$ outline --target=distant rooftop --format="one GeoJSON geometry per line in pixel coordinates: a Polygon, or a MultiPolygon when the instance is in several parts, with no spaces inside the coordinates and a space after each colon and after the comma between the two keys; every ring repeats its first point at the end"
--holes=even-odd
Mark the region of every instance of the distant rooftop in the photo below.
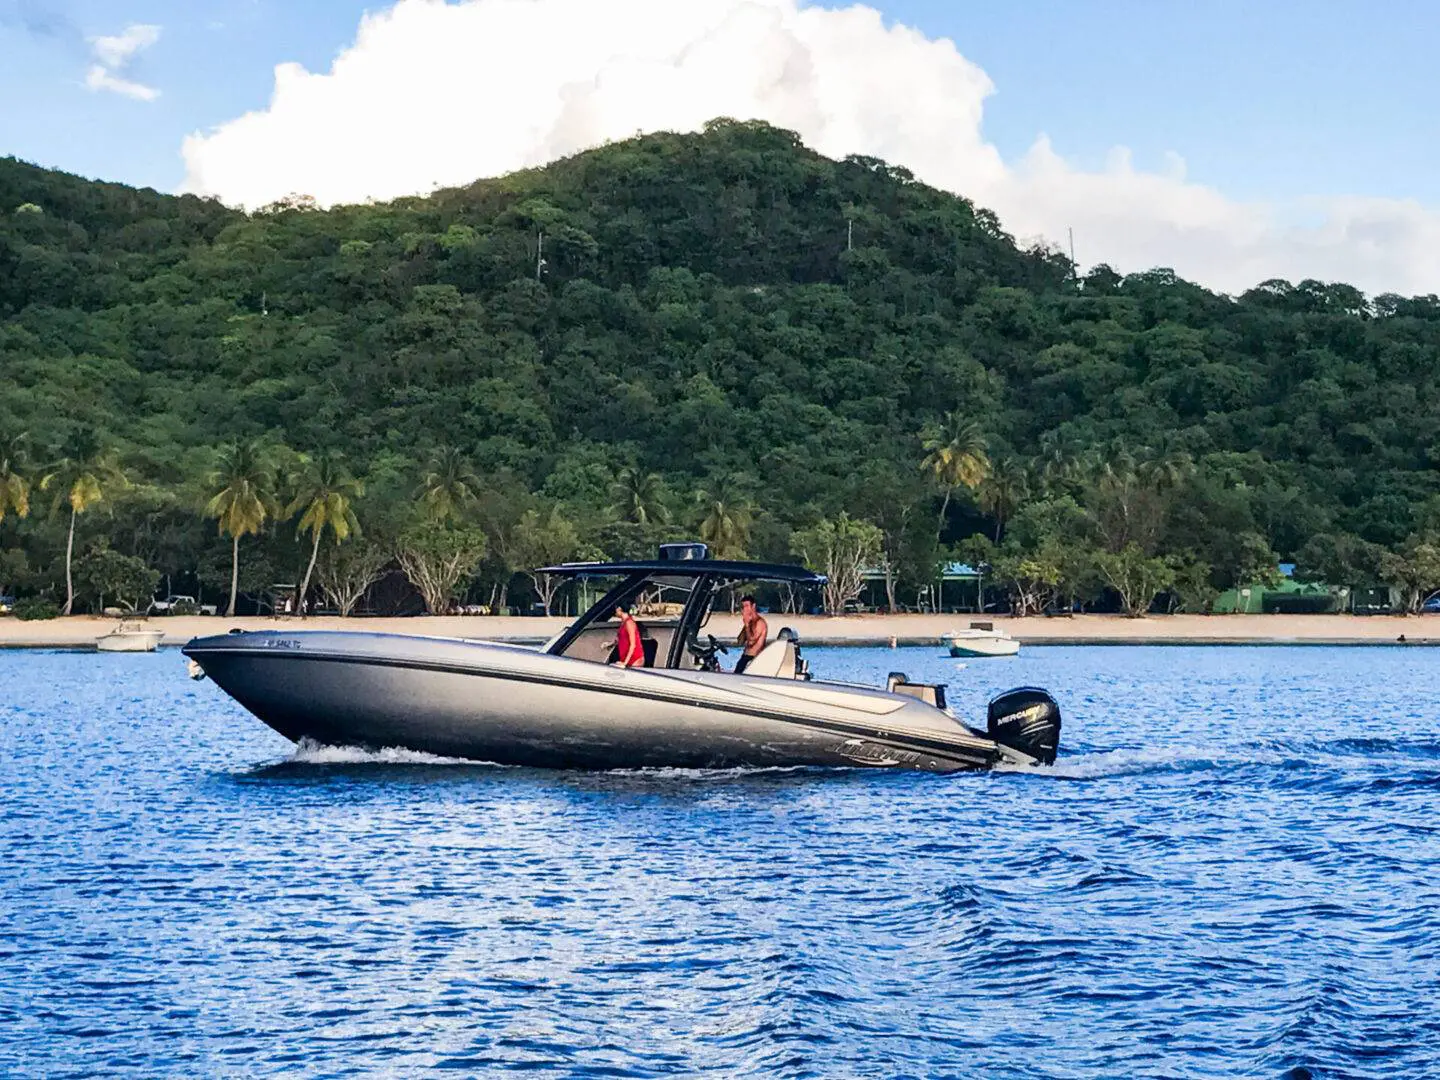
{"type": "MultiPolygon", "coordinates": [[[[973,580],[981,577],[980,573],[968,564],[959,562],[951,562],[945,564],[942,569],[942,580],[973,580]]],[[[869,581],[884,580],[885,574],[883,567],[870,567],[862,570],[862,578],[869,581]]]]}

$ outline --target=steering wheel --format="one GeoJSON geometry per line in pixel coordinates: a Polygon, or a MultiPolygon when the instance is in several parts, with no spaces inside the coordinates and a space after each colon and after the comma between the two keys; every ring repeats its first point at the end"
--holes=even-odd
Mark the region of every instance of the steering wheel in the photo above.
{"type": "Polygon", "coordinates": [[[708,643],[704,645],[700,644],[697,638],[687,642],[687,649],[696,660],[702,669],[710,671],[719,671],[719,663],[717,659],[717,653],[728,653],[728,649],[723,645],[712,635],[707,635],[708,643]]]}
{"type": "Polygon", "coordinates": [[[707,634],[708,644],[704,645],[699,644],[697,637],[686,644],[688,649],[697,658],[713,657],[716,653],[728,654],[728,648],[719,642],[712,634],[707,634]]]}

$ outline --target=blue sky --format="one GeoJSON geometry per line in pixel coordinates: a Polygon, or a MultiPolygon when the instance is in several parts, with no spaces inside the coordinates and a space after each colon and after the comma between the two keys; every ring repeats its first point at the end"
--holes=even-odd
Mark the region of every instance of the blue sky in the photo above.
{"type": "MultiPolygon", "coordinates": [[[[885,125],[902,126],[909,102],[892,100],[880,125],[852,100],[847,131],[870,123],[860,149],[920,167],[922,177],[993,204],[1016,232],[1058,238],[1074,225],[1085,249],[1125,267],[1163,263],[1228,289],[1272,275],[1340,277],[1373,290],[1440,291],[1440,193],[1440,124],[1433,110],[1440,3],[1396,0],[1371,7],[1352,0],[1214,0],[1185,4],[1168,0],[870,0],[888,20],[917,28],[928,39],[946,38],[996,86],[970,136],[956,135],[954,153],[976,167],[926,164],[926,152],[980,112],[979,100],[925,111],[923,132],[892,140],[885,125]],[[1043,183],[1026,170],[1024,156],[1043,132],[1059,162],[1043,183]],[[1114,178],[1109,156],[1117,145],[1130,149],[1135,174],[1114,178]],[[1185,160],[1184,183],[1174,176],[1168,154],[1185,160]],[[981,166],[993,148],[1004,176],[981,166]]],[[[292,62],[321,75],[354,42],[365,4],[340,0],[0,0],[0,153],[83,174],[175,191],[201,174],[225,177],[221,197],[255,205],[245,190],[319,190],[299,163],[283,177],[242,177],[255,158],[302,157],[313,129],[333,116],[350,124],[349,143],[370,138],[372,158],[346,162],[351,173],[384,172],[410,135],[434,142],[467,127],[477,144],[497,139],[478,103],[498,95],[455,79],[415,89],[394,111],[429,109],[443,94],[456,124],[422,132],[370,132],[359,104],[373,90],[425,82],[427,49],[442,51],[459,18],[432,21],[431,38],[407,39],[408,55],[391,48],[370,85],[326,79],[331,99],[350,95],[350,108],[270,107],[277,63],[292,62]],[[159,27],[159,39],[129,53],[103,72],[113,88],[159,91],[153,101],[92,88],[97,38],[138,26],[159,27]],[[262,126],[208,141],[205,171],[180,156],[186,135],[210,133],[255,110],[273,112],[262,126]]],[[[451,54],[451,66],[488,63],[495,69],[532,57],[543,95],[590,77],[582,41],[564,40],[565,27],[511,19],[511,38],[496,42],[498,23],[465,22],[478,40],[451,54]]],[[[482,162],[418,163],[412,190],[474,178],[474,169],[514,168],[551,143],[543,140],[482,162]]],[[[610,36],[611,48],[650,28],[644,5],[688,0],[589,0],[593,10],[632,24],[610,36]]],[[[780,44],[764,27],[749,26],[745,43],[725,39],[731,71],[780,44]]],[[[864,36],[820,59],[847,79],[868,56],[864,36]]],[[[934,84],[964,95],[964,65],[939,59],[934,84]]],[[[644,115],[628,126],[610,101],[604,138],[648,123],[644,115]]],[[[801,131],[812,144],[837,152],[821,132],[801,131]]],[[[690,105],[703,110],[716,95],[701,91],[690,105]]],[[[792,0],[754,0],[774,13],[792,0]]],[[[384,197],[412,180],[392,177],[384,197]]],[[[578,0],[531,0],[552,9],[578,0]]],[[[617,66],[601,67],[601,76],[615,82],[617,66]]]]}
{"type": "Polygon", "coordinates": [[[364,4],[329,0],[278,3],[271,0],[0,0],[0,99],[26,105],[0,110],[0,153],[86,175],[173,191],[185,175],[179,149],[183,137],[265,105],[271,92],[274,64],[293,59],[313,68],[324,67],[354,35],[364,4]],[[117,34],[133,23],[160,25],[161,39],[136,59],[130,74],[162,92],[155,101],[143,102],[87,89],[83,82],[91,61],[89,38],[117,34]]]}
{"type": "MultiPolygon", "coordinates": [[[[1398,0],[1374,7],[1352,2],[1206,0],[1195,4],[1134,0],[1011,3],[932,0],[879,0],[880,11],[935,36],[947,36],[997,84],[985,110],[984,133],[1008,158],[1022,154],[1040,132],[1048,132],[1058,152],[1081,165],[1100,167],[1112,145],[1128,145],[1140,166],[1159,167],[1166,150],[1183,155],[1191,178],[1215,185],[1233,197],[1274,199],[1304,194],[1366,194],[1440,202],[1440,127],[1434,108],[1440,4],[1398,0]]],[[[0,152],[77,172],[170,190],[182,182],[181,139],[268,103],[274,64],[290,60],[321,71],[353,37],[365,5],[351,0],[0,0],[0,98],[25,105],[0,109],[0,152]],[[162,91],[153,103],[85,89],[89,37],[116,33],[134,23],[160,25],[163,36],[135,63],[136,76],[162,91]],[[47,24],[50,32],[26,32],[25,22],[47,24]]]]}
{"type": "Polygon", "coordinates": [[[886,9],[897,18],[942,30],[991,76],[998,89],[986,108],[986,132],[1007,155],[1021,153],[1038,131],[1047,131],[1065,156],[1095,167],[1114,143],[1131,147],[1138,163],[1156,163],[1167,149],[1182,154],[1193,178],[1215,184],[1236,198],[1281,198],[1298,194],[1367,194],[1435,200],[1440,194],[1440,126],[1434,111],[1440,4],[1401,0],[1372,5],[1332,0],[1205,0],[1188,4],[1163,0],[1108,0],[1104,2],[946,3],[935,0],[892,0],[886,9]]]}

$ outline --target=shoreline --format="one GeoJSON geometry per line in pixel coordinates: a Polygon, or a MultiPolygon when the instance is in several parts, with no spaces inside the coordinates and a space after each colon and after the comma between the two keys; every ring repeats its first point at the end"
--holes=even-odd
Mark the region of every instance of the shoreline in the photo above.
{"type": "MultiPolygon", "coordinates": [[[[1076,615],[1065,617],[1030,617],[990,616],[985,619],[1027,645],[1226,645],[1440,645],[1440,616],[1274,615],[1156,615],[1136,620],[1118,615],[1076,615]]],[[[179,646],[196,637],[227,633],[230,629],[307,631],[340,630],[541,644],[569,625],[570,617],[422,616],[395,618],[282,617],[157,616],[128,620],[165,633],[161,647],[179,646]]],[[[795,628],[803,644],[815,646],[888,646],[939,646],[941,634],[979,620],[972,615],[913,615],[769,616],[772,637],[783,625],[795,628]]],[[[0,618],[0,648],[92,650],[96,639],[112,630],[120,620],[95,616],[75,616],[45,621],[23,622],[11,617],[0,618]]],[[[706,630],[722,640],[732,639],[739,628],[739,618],[726,614],[713,617],[706,630]]]]}

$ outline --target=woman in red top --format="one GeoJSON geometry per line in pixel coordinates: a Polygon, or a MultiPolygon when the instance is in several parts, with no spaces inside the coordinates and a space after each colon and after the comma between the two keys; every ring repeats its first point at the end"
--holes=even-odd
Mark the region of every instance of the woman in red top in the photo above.
{"type": "Polygon", "coordinates": [[[644,651],[638,624],[632,615],[622,606],[617,606],[616,615],[620,622],[617,634],[617,663],[625,667],[633,667],[644,666],[644,651]]]}

